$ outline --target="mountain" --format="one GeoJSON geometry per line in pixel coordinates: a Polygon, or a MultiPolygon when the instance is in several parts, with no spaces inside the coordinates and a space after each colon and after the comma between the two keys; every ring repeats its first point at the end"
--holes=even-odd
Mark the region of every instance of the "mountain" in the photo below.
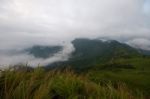
{"type": "Polygon", "coordinates": [[[104,41],[99,40],[95,39],[97,40],[83,39],[76,39],[73,41],[72,42],[76,50],[75,51],[73,54],[74,57],[72,58],[79,58],[77,59],[83,58],[81,59],[85,58],[89,58],[100,57],[104,58],[105,56],[105,58],[122,57],[127,58],[135,56],[139,54],[137,50],[133,48],[128,45],[124,44],[114,40],[104,41]]]}
{"type": "Polygon", "coordinates": [[[78,70],[83,70],[89,68],[91,68],[91,66],[94,66],[98,64],[102,64],[116,59],[124,58],[128,58],[141,57],[142,55],[138,50],[126,44],[118,42],[119,41],[112,40],[104,41],[96,39],[93,40],[82,38],[78,39],[76,39],[72,41],[73,46],[75,47],[75,51],[72,54],[69,60],[65,62],[58,62],[48,65],[48,67],[63,66],[70,66],[75,69],[78,70]]]}
{"type": "Polygon", "coordinates": [[[62,50],[62,46],[43,46],[38,45],[34,46],[25,50],[25,51],[34,56],[38,58],[47,58],[54,55],[56,53],[62,50]]]}
{"type": "MultiPolygon", "coordinates": [[[[96,66],[94,65],[106,63],[114,60],[124,58],[122,59],[127,59],[141,57],[144,55],[145,55],[146,51],[143,52],[143,49],[142,51],[132,47],[126,44],[118,42],[119,41],[114,40],[110,40],[104,41],[98,39],[90,40],[92,39],[79,38],[81,39],[76,39],[72,41],[73,47],[74,45],[75,50],[72,54],[68,61],[62,62],[56,62],[52,64],[47,65],[48,68],[55,67],[59,67],[60,69],[60,66],[68,66],[68,65],[78,70],[83,69],[89,68],[92,66],[96,66]]],[[[53,55],[59,51],[63,49],[62,48],[61,46],[32,46],[34,47],[30,48],[27,50],[28,52],[36,57],[44,58],[48,58],[48,57],[53,55]]]]}
{"type": "Polygon", "coordinates": [[[150,51],[148,50],[139,49],[139,52],[144,55],[149,56],[150,56],[150,51]]]}
{"type": "Polygon", "coordinates": [[[133,48],[130,46],[126,44],[121,43],[117,41],[113,40],[104,41],[95,39],[96,40],[84,39],[76,39],[72,41],[72,43],[74,46],[76,50],[72,53],[72,56],[67,63],[67,64],[72,65],[76,68],[80,69],[85,68],[87,68],[94,65],[107,62],[115,59],[122,58],[127,58],[140,57],[141,55],[138,51],[137,49],[133,48]]]}

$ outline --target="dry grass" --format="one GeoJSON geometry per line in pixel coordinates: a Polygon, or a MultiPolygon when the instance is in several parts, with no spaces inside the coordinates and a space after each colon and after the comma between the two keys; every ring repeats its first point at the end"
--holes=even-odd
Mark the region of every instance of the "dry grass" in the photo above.
{"type": "Polygon", "coordinates": [[[85,76],[75,74],[74,72],[68,69],[63,71],[53,70],[54,71],[45,72],[42,68],[38,68],[31,72],[21,71],[14,71],[6,70],[1,73],[0,82],[0,95],[1,99],[143,99],[143,97],[141,93],[133,94],[131,90],[129,90],[125,84],[119,83],[115,86],[111,83],[111,82],[104,85],[97,84],[91,81],[85,76]]]}

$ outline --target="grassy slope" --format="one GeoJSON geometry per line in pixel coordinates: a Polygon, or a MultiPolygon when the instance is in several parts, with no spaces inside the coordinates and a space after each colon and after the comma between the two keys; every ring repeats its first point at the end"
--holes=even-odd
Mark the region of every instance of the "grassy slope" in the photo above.
{"type": "Polygon", "coordinates": [[[2,72],[1,71],[0,82],[0,95],[1,99],[143,99],[143,97],[142,93],[138,91],[134,92],[127,87],[124,83],[118,83],[120,82],[114,83],[116,84],[110,82],[104,83],[106,82],[96,83],[94,81],[87,79],[89,78],[85,75],[78,75],[69,70],[59,71],[54,71],[45,72],[42,68],[38,68],[33,71],[29,72],[23,71],[16,71],[6,70],[2,72]]]}
{"type": "Polygon", "coordinates": [[[96,82],[103,81],[107,81],[111,80],[112,82],[116,82],[120,81],[125,83],[132,89],[139,89],[144,92],[145,95],[149,96],[150,90],[150,58],[134,58],[130,59],[120,59],[109,62],[110,63],[96,65],[94,68],[89,71],[88,75],[90,79],[96,82]]]}
{"type": "Polygon", "coordinates": [[[102,62],[97,60],[95,65],[91,66],[89,67],[91,68],[85,68],[84,72],[78,73],[73,73],[72,71],[68,70],[57,70],[49,71],[47,72],[40,68],[38,68],[32,71],[28,72],[24,71],[25,68],[18,71],[4,70],[6,71],[1,72],[0,77],[0,97],[3,99],[149,99],[150,97],[150,62],[150,58],[148,57],[141,57],[123,58],[119,57],[121,58],[114,58],[113,60],[103,63],[102,62]]]}

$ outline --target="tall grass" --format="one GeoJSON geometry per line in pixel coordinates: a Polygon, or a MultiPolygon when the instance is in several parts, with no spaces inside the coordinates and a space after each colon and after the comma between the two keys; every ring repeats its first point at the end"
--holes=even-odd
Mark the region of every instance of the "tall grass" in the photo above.
{"type": "Polygon", "coordinates": [[[140,92],[135,94],[129,89],[128,89],[126,85],[122,83],[119,83],[115,86],[110,82],[104,85],[98,84],[91,81],[85,76],[75,74],[72,70],[68,69],[61,71],[57,70],[53,70],[48,72],[45,72],[42,68],[38,68],[34,70],[29,72],[25,71],[6,70],[0,73],[0,99],[143,99],[143,95],[140,92]]]}

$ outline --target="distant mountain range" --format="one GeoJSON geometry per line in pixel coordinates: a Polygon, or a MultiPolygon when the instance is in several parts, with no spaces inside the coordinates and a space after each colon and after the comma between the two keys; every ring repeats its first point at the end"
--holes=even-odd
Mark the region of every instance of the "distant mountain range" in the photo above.
{"type": "MultiPolygon", "coordinates": [[[[120,58],[128,58],[142,57],[145,55],[150,55],[150,51],[143,50],[134,48],[126,44],[118,42],[119,41],[113,40],[104,41],[96,39],[94,40],[86,39],[80,38],[82,39],[76,39],[72,41],[73,46],[74,44],[75,50],[72,54],[69,60],[64,62],[58,62],[51,64],[47,65],[50,66],[60,66],[58,65],[64,66],[68,65],[78,69],[87,68],[90,66],[97,64],[103,63],[109,61],[120,58]]],[[[26,50],[29,54],[31,54],[35,56],[35,57],[42,58],[47,58],[62,50],[63,47],[61,46],[35,46],[26,50]]]]}
{"type": "Polygon", "coordinates": [[[38,45],[34,46],[25,50],[27,52],[35,57],[40,58],[47,58],[52,56],[56,53],[62,50],[62,46],[43,46],[38,45]]]}

